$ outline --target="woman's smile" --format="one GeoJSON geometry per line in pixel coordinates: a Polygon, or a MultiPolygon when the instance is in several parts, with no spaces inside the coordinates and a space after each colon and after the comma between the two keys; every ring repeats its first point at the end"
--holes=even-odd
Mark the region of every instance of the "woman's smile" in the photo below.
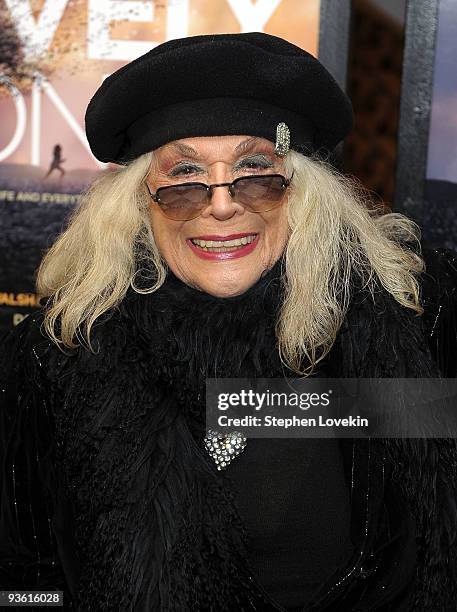
{"type": "Polygon", "coordinates": [[[214,236],[213,235],[187,239],[187,242],[193,253],[202,259],[211,260],[215,260],[232,259],[245,256],[251,253],[256,247],[259,241],[259,233],[243,233],[241,234],[233,234],[226,237],[214,236]]]}

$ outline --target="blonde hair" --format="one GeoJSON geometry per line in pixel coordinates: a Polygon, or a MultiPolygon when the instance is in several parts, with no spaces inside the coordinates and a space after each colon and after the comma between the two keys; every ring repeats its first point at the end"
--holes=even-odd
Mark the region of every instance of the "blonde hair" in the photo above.
{"type": "MultiPolygon", "coordinates": [[[[416,277],[424,268],[424,261],[403,243],[409,241],[419,243],[420,231],[417,225],[402,214],[394,213],[383,214],[379,206],[374,206],[369,193],[354,178],[342,175],[326,161],[315,157],[306,157],[291,149],[284,160],[287,176],[294,174],[288,194],[288,239],[285,255],[285,293],[276,327],[279,352],[284,363],[299,374],[308,375],[331,348],[347,311],[350,295],[350,280],[354,272],[360,273],[372,294],[377,281],[403,306],[422,314],[416,277]],[[304,355],[310,361],[308,367],[301,369],[304,355]]],[[[37,271],[37,291],[40,298],[49,297],[45,310],[44,326],[49,337],[59,346],[76,347],[75,338],[91,350],[90,333],[95,321],[122,300],[130,286],[139,293],[150,293],[157,290],[165,280],[168,267],[156,246],[148,212],[150,200],[143,182],[153,161],[153,153],[146,153],[127,166],[102,174],[82,196],[65,229],[45,255],[37,271]],[[156,274],[150,287],[140,289],[134,282],[142,259],[148,260],[156,274]],[[61,334],[56,333],[58,321],[61,334]]]]}
{"type": "Polygon", "coordinates": [[[344,176],[325,160],[304,157],[292,150],[285,161],[286,169],[295,172],[292,192],[290,196],[288,213],[290,234],[285,255],[285,298],[277,325],[277,333],[281,357],[292,369],[305,375],[311,374],[315,366],[330,350],[345,316],[349,304],[352,275],[358,273],[373,297],[377,282],[401,305],[422,314],[423,310],[419,301],[419,288],[416,276],[425,269],[424,261],[412,250],[406,247],[405,242],[413,242],[420,251],[420,230],[416,223],[399,213],[384,213],[382,204],[376,204],[369,193],[354,177],[344,176]],[[311,364],[301,372],[299,367],[304,355],[311,364]]]}

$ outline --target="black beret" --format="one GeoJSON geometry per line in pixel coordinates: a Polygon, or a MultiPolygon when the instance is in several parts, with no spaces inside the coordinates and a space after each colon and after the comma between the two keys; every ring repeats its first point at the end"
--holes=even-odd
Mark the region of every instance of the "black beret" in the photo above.
{"type": "Polygon", "coordinates": [[[353,125],[353,113],[350,101],[331,75],[315,57],[299,47],[279,37],[259,32],[233,34],[203,35],[171,40],[160,45],[121,68],[105,79],[88,104],[85,117],[86,134],[93,154],[101,161],[125,164],[144,153],[177,139],[200,136],[246,135],[263,137],[275,143],[277,125],[284,122],[290,130],[290,147],[305,154],[323,150],[330,152],[349,133],[353,125]]]}

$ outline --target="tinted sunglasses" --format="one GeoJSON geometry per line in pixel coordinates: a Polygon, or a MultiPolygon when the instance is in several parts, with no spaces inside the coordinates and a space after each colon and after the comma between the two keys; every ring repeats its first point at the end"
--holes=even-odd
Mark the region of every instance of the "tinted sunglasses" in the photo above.
{"type": "Polygon", "coordinates": [[[148,184],[146,184],[149,193],[154,202],[156,202],[167,217],[176,220],[189,220],[199,216],[203,209],[209,205],[213,193],[213,189],[217,187],[227,187],[232,198],[251,212],[259,213],[271,210],[281,204],[284,193],[290,184],[293,175],[288,179],[279,174],[255,175],[240,177],[229,183],[222,183],[209,185],[197,182],[191,182],[161,187],[152,195],[148,184]]]}

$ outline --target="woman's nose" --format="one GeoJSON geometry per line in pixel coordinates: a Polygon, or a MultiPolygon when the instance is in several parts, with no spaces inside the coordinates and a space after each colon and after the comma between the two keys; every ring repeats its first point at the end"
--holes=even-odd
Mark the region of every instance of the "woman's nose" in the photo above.
{"type": "Polygon", "coordinates": [[[213,215],[215,217],[222,220],[231,218],[234,214],[243,214],[244,208],[231,197],[228,184],[235,178],[231,174],[229,164],[221,161],[214,163],[208,177],[208,184],[217,185],[211,189],[208,199],[208,205],[203,212],[203,216],[213,215]],[[220,183],[228,183],[223,185],[220,183]]]}
{"type": "Polygon", "coordinates": [[[212,188],[210,191],[210,197],[208,200],[208,206],[204,212],[204,216],[211,215],[221,220],[230,218],[236,214],[242,214],[245,208],[235,201],[230,194],[229,191],[228,185],[220,185],[212,188]]]}

